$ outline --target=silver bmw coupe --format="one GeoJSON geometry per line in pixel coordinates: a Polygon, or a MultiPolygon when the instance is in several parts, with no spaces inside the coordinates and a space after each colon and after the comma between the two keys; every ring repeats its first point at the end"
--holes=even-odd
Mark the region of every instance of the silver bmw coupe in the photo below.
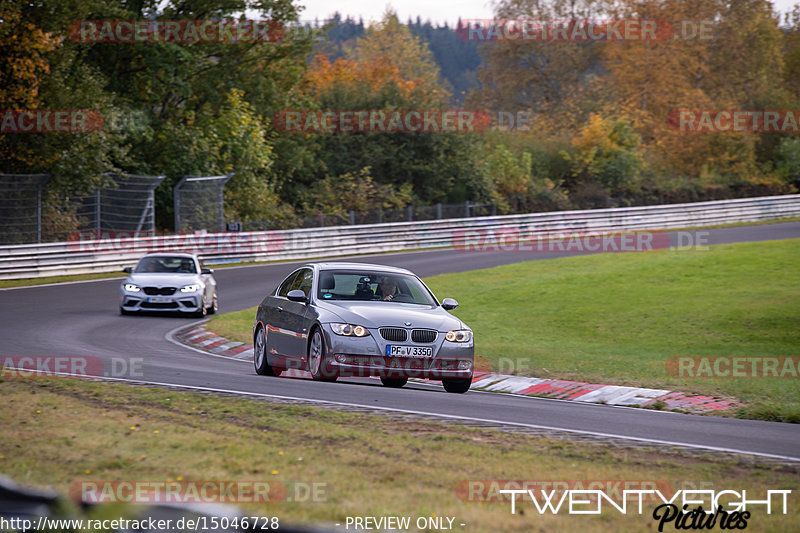
{"type": "Polygon", "coordinates": [[[334,381],[339,377],[362,376],[378,376],[386,387],[403,387],[411,377],[441,380],[446,392],[463,393],[469,390],[473,374],[474,348],[472,330],[449,312],[459,305],[454,299],[446,298],[440,303],[421,279],[408,270],[372,264],[332,262],[307,264],[292,271],[274,291],[263,299],[257,310],[253,328],[255,371],[262,375],[279,375],[287,369],[307,369],[315,380],[334,381]]]}

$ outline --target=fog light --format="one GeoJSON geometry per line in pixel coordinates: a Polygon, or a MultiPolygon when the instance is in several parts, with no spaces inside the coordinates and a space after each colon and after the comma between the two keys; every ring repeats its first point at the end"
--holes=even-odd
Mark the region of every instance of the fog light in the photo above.
{"type": "Polygon", "coordinates": [[[339,354],[335,356],[335,360],[339,363],[343,364],[347,362],[347,358],[348,359],[346,355],[339,354]]]}
{"type": "Polygon", "coordinates": [[[471,369],[472,365],[472,362],[468,360],[460,360],[458,364],[458,369],[461,370],[467,370],[471,369]]]}

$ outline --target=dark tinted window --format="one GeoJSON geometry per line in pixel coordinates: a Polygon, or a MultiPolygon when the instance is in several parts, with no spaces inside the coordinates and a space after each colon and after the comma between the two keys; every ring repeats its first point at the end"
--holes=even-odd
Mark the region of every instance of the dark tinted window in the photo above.
{"type": "Polygon", "coordinates": [[[419,279],[412,275],[389,273],[380,273],[365,271],[323,271],[320,276],[320,283],[317,297],[321,300],[369,300],[400,303],[411,303],[421,305],[437,305],[433,297],[419,279]]]}
{"type": "Polygon", "coordinates": [[[282,297],[286,297],[291,288],[294,281],[300,272],[298,271],[291,274],[283,281],[278,290],[277,295],[282,297]]]}
{"type": "Polygon", "coordinates": [[[311,289],[313,282],[313,271],[310,269],[302,269],[295,278],[291,286],[291,290],[302,290],[305,294],[307,298],[310,294],[311,289]]]}
{"type": "Polygon", "coordinates": [[[192,258],[184,257],[157,256],[145,257],[140,260],[134,272],[139,273],[179,273],[194,274],[198,272],[196,263],[192,258]]]}

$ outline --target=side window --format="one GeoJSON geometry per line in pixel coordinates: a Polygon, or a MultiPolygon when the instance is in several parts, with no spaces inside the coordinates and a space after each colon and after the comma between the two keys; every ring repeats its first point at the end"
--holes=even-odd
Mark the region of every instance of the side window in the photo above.
{"type": "Polygon", "coordinates": [[[302,269],[292,283],[291,290],[296,290],[298,289],[303,291],[307,297],[309,296],[313,282],[313,271],[310,269],[302,269]]]}
{"type": "Polygon", "coordinates": [[[292,288],[292,284],[297,277],[300,272],[294,272],[287,277],[282,283],[279,288],[277,295],[282,297],[286,297],[288,293],[292,288]]]}

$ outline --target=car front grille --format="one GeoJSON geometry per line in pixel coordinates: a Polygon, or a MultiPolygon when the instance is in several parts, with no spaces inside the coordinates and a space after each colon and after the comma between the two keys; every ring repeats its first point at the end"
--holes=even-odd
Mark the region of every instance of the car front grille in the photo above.
{"type": "Polygon", "coordinates": [[[156,295],[172,295],[177,291],[176,287],[144,287],[145,294],[153,296],[156,295]]]}
{"type": "Polygon", "coordinates": [[[143,302],[141,305],[142,308],[161,309],[174,309],[179,307],[178,303],[174,302],[143,302]]]}
{"type": "Polygon", "coordinates": [[[400,328],[380,328],[380,333],[383,338],[388,341],[397,342],[402,342],[407,340],[407,330],[400,328]]]}
{"type": "Polygon", "coordinates": [[[436,340],[438,333],[436,330],[420,329],[414,329],[411,336],[413,342],[418,343],[432,343],[436,340]]]}

